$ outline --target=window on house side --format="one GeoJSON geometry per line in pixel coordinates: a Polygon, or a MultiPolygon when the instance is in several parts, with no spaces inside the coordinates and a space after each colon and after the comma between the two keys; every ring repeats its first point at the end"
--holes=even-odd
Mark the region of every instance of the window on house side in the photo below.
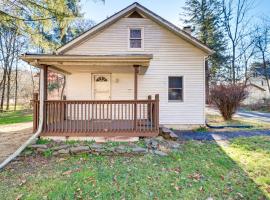
{"type": "Polygon", "coordinates": [[[183,77],[179,76],[170,76],[168,79],[168,100],[171,101],[182,101],[183,99],[183,77]]]}
{"type": "Polygon", "coordinates": [[[135,28],[137,29],[130,29],[130,48],[139,49],[143,48],[142,47],[142,33],[141,29],[135,28]]]}

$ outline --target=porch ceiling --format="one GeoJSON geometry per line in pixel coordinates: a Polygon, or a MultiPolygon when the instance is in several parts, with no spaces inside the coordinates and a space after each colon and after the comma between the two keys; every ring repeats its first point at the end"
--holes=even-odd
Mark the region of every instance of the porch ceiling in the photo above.
{"type": "Polygon", "coordinates": [[[101,55],[65,55],[31,54],[23,54],[20,58],[25,61],[31,65],[38,67],[42,67],[42,65],[46,65],[55,70],[68,74],[82,72],[122,72],[126,73],[133,72],[133,65],[139,65],[143,67],[140,73],[144,73],[149,65],[150,61],[153,56],[150,54],[135,54],[101,55]]]}

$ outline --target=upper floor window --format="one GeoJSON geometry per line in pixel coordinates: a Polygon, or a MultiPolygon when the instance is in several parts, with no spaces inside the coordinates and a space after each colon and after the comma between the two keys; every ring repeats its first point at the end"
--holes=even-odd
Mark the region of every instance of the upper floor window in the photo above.
{"type": "Polygon", "coordinates": [[[142,49],[142,29],[140,28],[131,28],[129,34],[129,48],[134,49],[142,49]]]}

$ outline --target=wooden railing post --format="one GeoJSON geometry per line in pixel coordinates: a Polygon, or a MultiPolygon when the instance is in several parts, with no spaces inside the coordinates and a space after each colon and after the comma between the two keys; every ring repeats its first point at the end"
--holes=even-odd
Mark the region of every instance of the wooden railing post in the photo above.
{"type": "Polygon", "coordinates": [[[51,117],[47,115],[48,110],[47,105],[47,99],[48,89],[47,91],[48,85],[48,66],[46,65],[44,65],[42,66],[44,71],[43,76],[43,80],[44,80],[43,84],[44,89],[43,94],[44,99],[43,114],[43,130],[46,130],[47,128],[47,121],[48,123],[47,117],[51,117]]]}
{"type": "Polygon", "coordinates": [[[152,97],[151,95],[148,95],[148,101],[149,101],[147,105],[147,120],[150,121],[151,121],[151,111],[152,113],[151,109],[152,110],[151,106],[152,108],[151,104],[152,105],[151,103],[152,97]]]}
{"type": "Polygon", "coordinates": [[[137,101],[134,101],[134,129],[136,132],[137,128],[137,101]]]}
{"type": "Polygon", "coordinates": [[[34,93],[33,96],[32,104],[33,108],[33,132],[35,132],[37,130],[38,126],[39,119],[38,112],[39,107],[38,106],[38,93],[34,93]]]}
{"type": "Polygon", "coordinates": [[[155,126],[157,131],[159,131],[159,94],[155,94],[155,126]]]}
{"type": "MultiPolygon", "coordinates": [[[[63,116],[63,120],[66,120],[67,118],[66,109],[67,111],[66,106],[66,105],[67,104],[63,103],[63,114],[62,112],[63,116]]],[[[66,97],[64,94],[63,99],[63,101],[66,101],[66,97]]]]}

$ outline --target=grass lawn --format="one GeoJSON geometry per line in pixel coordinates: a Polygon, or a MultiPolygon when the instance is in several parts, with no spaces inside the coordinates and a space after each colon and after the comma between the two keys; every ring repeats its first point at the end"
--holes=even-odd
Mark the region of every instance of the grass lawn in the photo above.
{"type": "Polygon", "coordinates": [[[47,199],[137,199],[141,200],[148,199],[206,199],[211,196],[214,199],[270,199],[270,137],[254,137],[246,139],[233,139],[229,145],[221,147],[214,142],[203,142],[193,141],[183,142],[181,151],[175,152],[166,157],[160,157],[152,155],[123,157],[124,156],[93,156],[85,155],[62,158],[47,158],[39,156],[35,157],[29,156],[25,157],[22,161],[12,163],[6,170],[0,173],[0,199],[47,199]]]}
{"type": "MultiPolygon", "coordinates": [[[[247,129],[248,128],[244,128],[241,130],[261,130],[270,129],[270,123],[264,122],[258,120],[242,118],[238,117],[233,118],[231,121],[224,121],[222,117],[219,115],[211,114],[207,114],[207,120],[208,124],[215,126],[226,125],[251,125],[254,127],[247,129]]],[[[227,128],[225,129],[219,129],[222,131],[231,131],[240,130],[242,129],[240,128],[227,128]]]]}
{"type": "Polygon", "coordinates": [[[32,121],[32,111],[30,110],[25,110],[21,109],[23,110],[11,111],[0,113],[0,125],[10,124],[15,123],[28,122],[32,121]]]}

